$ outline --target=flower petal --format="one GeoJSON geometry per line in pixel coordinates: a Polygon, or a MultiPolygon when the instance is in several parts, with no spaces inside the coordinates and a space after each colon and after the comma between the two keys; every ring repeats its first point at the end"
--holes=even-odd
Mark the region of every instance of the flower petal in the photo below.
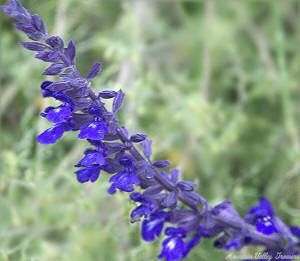
{"type": "Polygon", "coordinates": [[[59,138],[61,138],[65,130],[63,125],[57,125],[53,127],[48,129],[42,133],[37,137],[37,141],[42,144],[52,144],[56,142],[59,138]]]}

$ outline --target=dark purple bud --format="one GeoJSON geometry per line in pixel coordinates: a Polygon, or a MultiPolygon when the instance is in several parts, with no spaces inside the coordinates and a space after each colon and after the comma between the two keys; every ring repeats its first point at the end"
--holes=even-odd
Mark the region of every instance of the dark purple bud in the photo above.
{"type": "Polygon", "coordinates": [[[44,24],[41,18],[39,17],[41,16],[36,15],[32,15],[31,18],[31,23],[34,28],[39,32],[43,34],[46,34],[46,32],[44,24]]]}
{"type": "Polygon", "coordinates": [[[138,192],[134,192],[130,194],[130,199],[136,202],[142,202],[144,200],[144,196],[140,193],[138,192]]]}
{"type": "Polygon", "coordinates": [[[60,60],[60,58],[59,53],[55,52],[50,52],[44,51],[46,52],[40,52],[35,55],[35,58],[42,60],[46,62],[59,62],[60,60]]]}
{"type": "Polygon", "coordinates": [[[167,160],[159,160],[161,161],[157,161],[153,163],[153,166],[159,168],[164,168],[168,166],[169,164],[170,166],[170,162],[167,160]]]}
{"type": "Polygon", "coordinates": [[[90,69],[87,75],[87,79],[92,79],[96,77],[100,72],[102,69],[102,65],[98,62],[96,62],[90,69]]]}
{"type": "Polygon", "coordinates": [[[136,135],[132,135],[130,138],[130,141],[137,143],[145,140],[147,136],[146,134],[134,134],[136,135]]]}
{"type": "Polygon", "coordinates": [[[113,113],[116,113],[120,108],[124,99],[125,95],[122,90],[119,90],[117,93],[117,94],[113,101],[112,110],[113,113]]]}
{"type": "Polygon", "coordinates": [[[62,81],[57,81],[59,82],[54,82],[46,87],[48,90],[53,91],[65,91],[71,88],[70,84],[68,83],[70,82],[62,81]]]}
{"type": "Polygon", "coordinates": [[[25,48],[32,51],[44,51],[47,47],[47,46],[41,43],[31,42],[21,42],[21,45],[25,48]]]}
{"type": "Polygon", "coordinates": [[[189,181],[181,181],[177,183],[177,187],[181,189],[181,190],[188,191],[193,191],[195,189],[196,185],[193,183],[189,181]]]}
{"type": "Polygon", "coordinates": [[[50,81],[46,81],[42,82],[42,83],[40,87],[41,87],[41,92],[44,98],[45,97],[51,97],[53,93],[52,91],[48,90],[47,91],[47,87],[51,84],[53,83],[50,81]]]}
{"type": "Polygon", "coordinates": [[[44,81],[43,83],[42,81],[41,88],[42,90],[43,88],[43,90],[47,88],[47,87],[53,83],[52,81],[44,81]]]}
{"type": "Polygon", "coordinates": [[[150,159],[152,152],[152,140],[147,139],[143,141],[142,142],[141,144],[143,152],[146,158],[150,159]]]}
{"type": "Polygon", "coordinates": [[[128,140],[128,135],[129,135],[128,131],[125,126],[121,126],[123,127],[119,128],[119,132],[123,140],[129,141],[128,140]]]}
{"type": "Polygon", "coordinates": [[[75,45],[72,39],[68,44],[67,48],[65,50],[65,56],[67,57],[69,64],[70,65],[74,65],[75,63],[76,50],[75,45]]]}
{"type": "Polygon", "coordinates": [[[117,95],[117,92],[113,91],[106,90],[108,91],[104,91],[100,92],[98,96],[104,99],[108,99],[113,98],[117,95]]]}
{"type": "Polygon", "coordinates": [[[48,38],[45,41],[48,45],[57,50],[62,49],[64,47],[64,43],[62,39],[58,36],[52,36],[48,38]]]}
{"type": "Polygon", "coordinates": [[[61,63],[54,63],[44,70],[43,75],[57,75],[62,72],[62,71],[65,67],[65,65],[61,63]]]}

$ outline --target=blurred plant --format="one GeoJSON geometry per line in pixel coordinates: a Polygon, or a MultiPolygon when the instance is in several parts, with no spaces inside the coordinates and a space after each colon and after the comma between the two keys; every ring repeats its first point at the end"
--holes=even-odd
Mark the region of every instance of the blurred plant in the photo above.
{"type": "Polygon", "coordinates": [[[33,42],[23,42],[22,44],[26,49],[37,52],[35,57],[52,64],[44,71],[44,75],[59,75],[60,81],[44,81],[41,86],[43,97],[52,97],[63,103],[56,107],[48,107],[41,115],[55,125],[38,136],[38,142],[45,144],[55,143],[66,131],[79,131],[78,138],[87,140],[92,147],[84,152],[84,156],[76,166],[81,168],[75,173],[79,182],[95,182],[98,178],[101,170],[111,174],[109,193],[114,193],[118,190],[126,192],[131,192],[130,199],[140,205],[132,211],[131,216],[133,222],[142,220],[142,238],[147,241],[152,241],[162,233],[167,222],[177,227],[168,227],[164,230],[167,237],[163,242],[163,248],[159,257],[168,260],[178,260],[186,257],[192,248],[199,244],[201,238],[219,237],[215,242],[215,246],[227,249],[233,248],[238,250],[247,245],[261,245],[265,247],[265,252],[274,256],[279,252],[284,256],[281,260],[289,259],[299,254],[299,228],[286,226],[275,214],[269,201],[264,198],[260,198],[260,204],[249,209],[248,213],[243,219],[238,215],[229,201],[225,201],[213,207],[209,206],[206,200],[194,191],[195,185],[191,182],[179,180],[179,171],[175,169],[163,171],[170,163],[165,160],[151,162],[151,141],[143,134],[129,135],[127,129],[119,126],[116,114],[122,105],[124,94],[121,90],[117,92],[112,90],[102,91],[96,94],[90,87],[90,82],[101,70],[101,63],[95,63],[90,69],[86,77],[82,77],[75,65],[76,52],[74,42],[70,41],[65,48],[62,38],[55,36],[48,36],[43,22],[38,15],[31,15],[18,1],[10,0],[8,5],[3,7],[3,11],[15,19],[16,28],[24,32],[33,42]],[[113,99],[111,109],[104,104],[104,99],[113,99]],[[141,143],[141,149],[137,149],[136,143],[141,143]],[[132,192],[140,187],[140,192],[132,192]]]}

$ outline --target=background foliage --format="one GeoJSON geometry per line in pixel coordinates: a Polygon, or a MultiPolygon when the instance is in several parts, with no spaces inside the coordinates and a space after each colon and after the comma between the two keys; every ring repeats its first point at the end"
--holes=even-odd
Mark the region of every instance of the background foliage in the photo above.
{"type": "MultiPolygon", "coordinates": [[[[84,75],[94,60],[102,60],[104,67],[102,75],[93,82],[97,90],[104,88],[123,89],[127,95],[125,105],[120,116],[122,122],[132,131],[143,131],[153,138],[155,157],[169,159],[183,170],[184,177],[197,182],[199,192],[215,204],[226,198],[231,199],[240,213],[244,214],[249,206],[255,204],[260,195],[268,197],[273,203],[277,211],[286,222],[300,225],[300,219],[300,139],[299,135],[300,63],[300,2],[296,0],[282,1],[210,1],[94,0],[84,1],[74,0],[56,1],[23,0],[23,4],[29,9],[43,17],[51,33],[74,39],[78,49],[78,66],[84,75]]],[[[24,37],[12,29],[11,21],[1,13],[0,18],[0,162],[0,260],[156,260],[160,245],[142,242],[139,237],[139,228],[137,224],[129,225],[129,212],[134,207],[125,194],[112,197],[106,194],[107,176],[103,175],[96,184],[78,184],[73,173],[72,165],[79,159],[87,144],[75,141],[75,135],[68,134],[55,146],[41,146],[35,142],[35,136],[49,125],[37,115],[43,108],[54,102],[40,98],[39,85],[43,78],[40,74],[45,66],[32,58],[32,54],[22,49],[17,44],[24,37]]],[[[188,260],[223,260],[224,253],[211,247],[212,242],[203,241],[188,260]]]]}

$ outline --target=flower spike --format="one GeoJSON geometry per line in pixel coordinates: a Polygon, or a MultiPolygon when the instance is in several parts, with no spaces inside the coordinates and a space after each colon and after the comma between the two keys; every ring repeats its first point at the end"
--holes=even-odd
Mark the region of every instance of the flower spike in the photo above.
{"type": "Polygon", "coordinates": [[[101,64],[97,62],[91,67],[86,77],[82,77],[76,66],[76,47],[74,41],[70,40],[66,46],[60,37],[48,35],[43,21],[38,15],[32,14],[23,6],[19,0],[9,0],[7,4],[1,7],[2,11],[12,18],[17,29],[23,32],[32,41],[20,43],[25,49],[35,52],[36,58],[49,64],[42,74],[57,76],[56,81],[44,81],[41,85],[41,90],[43,97],[51,97],[62,103],[57,107],[48,107],[40,115],[46,119],[54,125],[37,137],[38,142],[45,144],[52,144],[59,140],[66,132],[73,131],[78,132],[78,138],[86,140],[91,146],[84,152],[83,158],[74,166],[78,168],[75,172],[78,182],[97,182],[102,171],[109,173],[111,185],[107,192],[112,194],[118,191],[128,193],[131,199],[137,206],[131,213],[131,222],[142,221],[141,237],[146,241],[153,241],[163,233],[166,237],[162,243],[162,250],[158,258],[173,261],[184,259],[205,238],[215,238],[215,247],[227,250],[232,249],[239,250],[248,245],[256,245],[264,247],[265,252],[274,255],[279,252],[283,256],[293,256],[300,255],[300,228],[296,226],[287,226],[276,214],[270,202],[265,198],[260,198],[258,205],[251,207],[245,217],[241,217],[234,209],[232,203],[226,200],[215,206],[210,206],[204,197],[195,192],[196,185],[191,182],[180,180],[178,170],[169,168],[169,161],[165,160],[151,162],[152,142],[145,134],[130,135],[126,128],[119,125],[117,113],[121,108],[125,95],[123,91],[103,90],[96,94],[90,87],[90,81],[101,72],[102,68],[101,64]],[[111,110],[105,103],[105,99],[113,99],[111,110]]]}

